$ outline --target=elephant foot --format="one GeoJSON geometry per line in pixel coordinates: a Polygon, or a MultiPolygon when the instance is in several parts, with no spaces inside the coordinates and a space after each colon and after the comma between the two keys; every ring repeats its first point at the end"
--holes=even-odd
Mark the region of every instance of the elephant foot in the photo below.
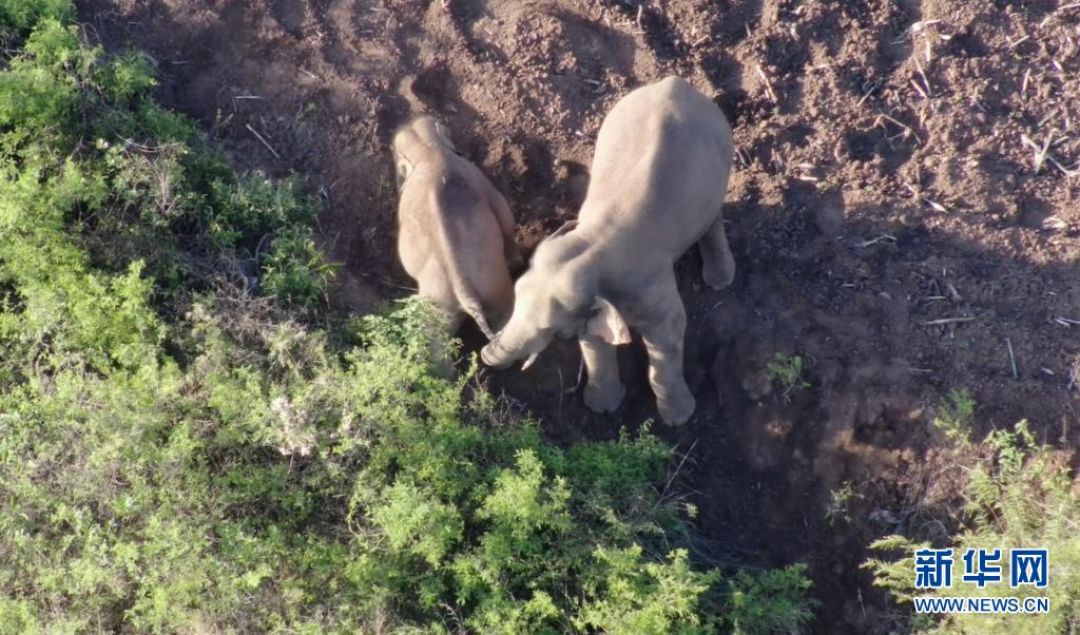
{"type": "Polygon", "coordinates": [[[672,391],[671,395],[657,396],[657,407],[661,418],[666,425],[676,426],[684,424],[695,411],[696,403],[694,396],[684,384],[679,389],[672,391]]]}
{"type": "Polygon", "coordinates": [[[721,290],[728,287],[734,281],[735,271],[734,261],[717,263],[712,260],[705,260],[702,273],[704,281],[711,287],[717,290],[721,290]]]}
{"type": "Polygon", "coordinates": [[[612,412],[617,409],[624,397],[626,392],[625,386],[621,382],[617,382],[609,386],[604,387],[591,383],[587,384],[584,391],[584,399],[585,403],[590,410],[603,413],[612,412]]]}
{"type": "Polygon", "coordinates": [[[725,288],[731,284],[735,275],[735,261],[727,240],[722,218],[718,215],[712,226],[703,237],[700,243],[700,251],[703,263],[703,278],[708,285],[718,290],[725,288]]]}

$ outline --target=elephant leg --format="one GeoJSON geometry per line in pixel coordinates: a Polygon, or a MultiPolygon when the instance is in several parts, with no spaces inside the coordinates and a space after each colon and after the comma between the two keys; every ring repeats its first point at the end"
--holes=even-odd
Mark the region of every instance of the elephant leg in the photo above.
{"type": "Polygon", "coordinates": [[[670,425],[678,425],[686,422],[695,410],[695,400],[685,381],[683,368],[686,319],[685,309],[672,276],[659,294],[653,298],[653,317],[640,329],[647,350],[649,362],[649,380],[657,400],[658,411],[663,421],[670,425]]]}
{"type": "Polygon", "coordinates": [[[417,277],[418,295],[428,300],[449,317],[461,310],[451,283],[439,260],[432,255],[425,262],[417,277]]]}
{"type": "Polygon", "coordinates": [[[591,336],[582,336],[579,340],[580,347],[587,374],[587,382],[584,392],[584,401],[589,408],[596,412],[610,412],[616,410],[627,392],[620,378],[616,347],[600,338],[591,336]]]}
{"type": "Polygon", "coordinates": [[[703,277],[706,283],[715,289],[723,289],[730,285],[735,275],[735,262],[729,247],[723,222],[722,215],[718,215],[713,224],[702,238],[699,243],[703,264],[703,277]]]}

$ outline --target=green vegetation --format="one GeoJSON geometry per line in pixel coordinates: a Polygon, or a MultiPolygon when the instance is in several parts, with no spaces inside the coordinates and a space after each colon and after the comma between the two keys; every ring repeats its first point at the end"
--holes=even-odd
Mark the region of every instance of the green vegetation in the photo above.
{"type": "Polygon", "coordinates": [[[8,59],[0,78],[0,172],[4,178],[0,215],[4,258],[11,277],[21,279],[53,264],[48,283],[56,288],[53,301],[65,300],[65,289],[81,294],[73,266],[94,277],[88,266],[115,272],[141,260],[144,275],[163,285],[153,291],[162,300],[174,292],[206,283],[207,271],[227,271],[239,287],[263,285],[268,292],[297,305],[312,306],[320,300],[328,271],[308,237],[316,205],[294,182],[271,182],[257,173],[238,178],[220,153],[207,144],[190,121],[157,107],[147,96],[155,82],[150,61],[136,54],[108,58],[100,49],[83,46],[75,28],[54,18],[72,14],[67,2],[3,1],[0,38],[11,42],[14,29],[26,29],[28,16],[42,16],[18,52],[8,59]]]}
{"type": "MultiPolygon", "coordinates": [[[[913,551],[930,546],[902,536],[889,536],[873,544],[872,548],[893,558],[871,560],[864,565],[874,573],[876,585],[887,589],[896,600],[907,604],[915,595],[970,596],[1042,596],[1050,598],[1050,613],[1043,615],[951,615],[936,621],[925,615],[913,617],[913,630],[920,632],[1008,634],[1017,633],[1066,633],[1080,623],[1080,495],[1073,485],[1073,476],[1066,453],[1038,444],[1023,420],[1012,430],[994,430],[978,447],[982,455],[971,468],[967,484],[964,527],[946,546],[955,547],[959,555],[969,548],[1000,549],[1003,555],[1011,548],[1046,547],[1049,551],[1049,587],[1040,591],[1027,587],[1011,589],[1007,581],[980,589],[973,584],[957,584],[959,573],[955,571],[952,589],[931,592],[915,589],[913,551]]],[[[964,568],[957,556],[959,572],[964,568]]],[[[1002,573],[1008,565],[1006,556],[1002,573]]]]}
{"type": "Polygon", "coordinates": [[[851,481],[845,481],[842,486],[830,492],[830,501],[825,511],[825,518],[830,526],[835,526],[841,523],[847,524],[851,521],[850,508],[853,500],[860,497],[854,490],[851,481]]]}
{"type": "Polygon", "coordinates": [[[631,633],[792,631],[809,620],[808,582],[801,566],[763,573],[703,571],[684,545],[689,528],[657,484],[670,470],[671,451],[649,434],[561,449],[543,440],[535,423],[502,414],[502,404],[477,387],[471,372],[452,382],[439,375],[437,359],[457,349],[450,339],[432,348],[437,318],[419,302],[342,326],[324,314],[321,300],[329,271],[308,236],[316,207],[298,183],[237,174],[189,121],[152,103],[153,66],[137,54],[112,57],[81,42],[69,1],[0,0],[0,39],[6,42],[0,87],[0,633],[112,631],[161,632],[532,632],[597,631],[631,633]]]}
{"type": "Polygon", "coordinates": [[[935,427],[941,429],[950,441],[960,444],[970,443],[976,403],[968,391],[962,389],[951,391],[940,407],[937,415],[934,420],[935,427]]]}
{"type": "Polygon", "coordinates": [[[786,400],[794,389],[808,389],[812,385],[803,378],[804,364],[802,357],[798,355],[789,355],[778,352],[766,366],[766,372],[769,379],[783,389],[783,396],[786,400]]]}

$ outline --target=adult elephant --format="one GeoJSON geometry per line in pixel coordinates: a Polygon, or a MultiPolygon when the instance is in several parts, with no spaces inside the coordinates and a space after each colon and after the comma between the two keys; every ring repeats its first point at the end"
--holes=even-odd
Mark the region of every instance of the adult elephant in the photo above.
{"type": "Polygon", "coordinates": [[[686,313],[676,285],[673,263],[699,240],[705,281],[714,288],[725,288],[733,280],[735,267],[720,214],[734,152],[731,128],[719,108],[682,78],[670,77],[635,90],[621,99],[603,121],[597,140],[589,189],[577,222],[566,225],[537,247],[531,266],[515,285],[515,304],[509,323],[481,350],[484,363],[501,368],[526,358],[525,369],[555,336],[578,337],[588,376],[584,399],[591,410],[607,412],[618,408],[626,391],[620,379],[615,346],[629,341],[628,326],[640,332],[648,352],[650,381],[662,420],[669,424],[683,424],[694,412],[695,400],[682,374],[686,313]]]}

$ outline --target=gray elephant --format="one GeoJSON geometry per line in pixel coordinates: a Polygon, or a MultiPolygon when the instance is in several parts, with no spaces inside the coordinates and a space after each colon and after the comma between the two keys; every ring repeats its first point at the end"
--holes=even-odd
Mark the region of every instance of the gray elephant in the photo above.
{"type": "Polygon", "coordinates": [[[417,281],[420,296],[428,299],[447,314],[451,331],[457,331],[464,314],[470,316],[490,340],[494,335],[492,324],[497,329],[503,325],[512,311],[514,293],[511,270],[522,266],[523,261],[515,241],[514,219],[505,199],[475,165],[458,154],[444,126],[431,117],[423,116],[410,121],[395,133],[393,147],[400,195],[398,253],[406,272],[417,281]]]}
{"type": "Polygon", "coordinates": [[[720,215],[733,155],[733,136],[724,115],[712,101],[678,76],[669,78],[634,90],[619,101],[604,120],[597,139],[590,184],[577,222],[567,224],[538,246],[529,269],[516,283],[516,304],[508,324],[481,350],[484,363],[500,368],[526,358],[525,369],[555,336],[578,337],[588,377],[584,398],[591,410],[605,412],[617,409],[626,391],[620,379],[615,346],[629,341],[629,326],[640,332],[648,352],[650,383],[656,396],[660,417],[668,424],[682,424],[692,415],[696,404],[682,374],[686,313],[676,285],[673,263],[699,240],[705,281],[717,290],[731,284],[736,269],[720,215]]]}

